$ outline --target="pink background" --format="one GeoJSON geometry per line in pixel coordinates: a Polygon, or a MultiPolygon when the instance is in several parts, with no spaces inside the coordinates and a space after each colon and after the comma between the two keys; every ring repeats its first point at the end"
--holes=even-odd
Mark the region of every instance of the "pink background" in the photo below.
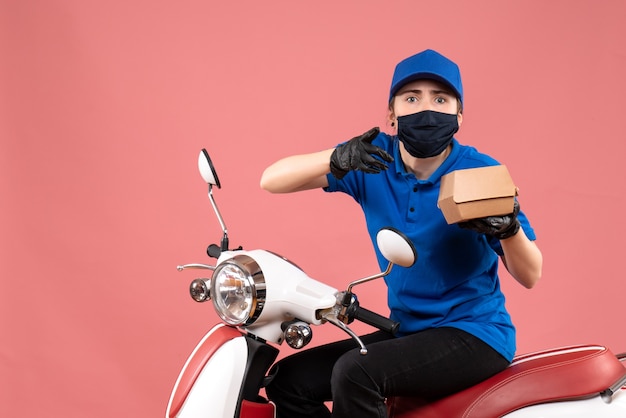
{"type": "MultiPolygon", "coordinates": [[[[166,1],[0,0],[0,402],[3,417],[162,417],[176,375],[196,342],[216,319],[210,305],[193,304],[186,291],[194,272],[176,273],[176,264],[206,261],[205,246],[220,239],[220,231],[196,168],[197,153],[203,146],[209,150],[225,188],[215,192],[234,245],[268,248],[288,256],[315,277],[338,287],[377,270],[360,211],[349,197],[312,191],[294,195],[270,195],[257,187],[263,169],[279,157],[327,148],[379,124],[384,130],[387,94],[393,67],[401,58],[430,47],[452,57],[462,67],[465,89],[465,122],[457,137],[507,164],[520,190],[520,203],[534,223],[545,259],[544,276],[538,287],[528,292],[503,273],[502,281],[519,333],[519,353],[577,343],[606,344],[616,352],[626,351],[624,328],[624,170],[625,25],[626,7],[623,1],[367,1],[166,1]]],[[[361,300],[370,307],[385,311],[381,283],[371,283],[360,289],[361,300]]],[[[315,330],[317,344],[343,336],[339,331],[325,327],[315,330]]]]}

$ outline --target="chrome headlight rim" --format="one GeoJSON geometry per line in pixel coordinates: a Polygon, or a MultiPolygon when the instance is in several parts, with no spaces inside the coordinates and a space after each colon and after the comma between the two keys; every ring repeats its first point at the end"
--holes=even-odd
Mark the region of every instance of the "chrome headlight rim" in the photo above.
{"type": "Polygon", "coordinates": [[[240,254],[222,262],[215,269],[211,282],[211,292],[214,309],[220,317],[226,324],[234,326],[244,326],[252,324],[257,320],[261,313],[265,304],[266,298],[266,287],[264,275],[258,263],[251,256],[240,254]],[[221,275],[224,273],[228,276],[231,272],[230,280],[237,280],[236,290],[244,293],[242,301],[249,299],[245,307],[230,304],[225,302],[223,289],[219,289],[222,285],[221,275]],[[231,277],[234,271],[236,277],[231,277]],[[237,313],[238,309],[242,311],[237,313]]]}

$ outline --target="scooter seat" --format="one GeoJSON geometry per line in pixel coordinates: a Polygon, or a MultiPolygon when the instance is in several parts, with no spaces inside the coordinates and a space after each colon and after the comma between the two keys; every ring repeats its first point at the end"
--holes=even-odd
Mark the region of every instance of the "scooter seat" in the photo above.
{"type": "Polygon", "coordinates": [[[585,398],[598,395],[626,376],[626,368],[607,347],[592,345],[584,345],[561,348],[523,355],[516,357],[508,368],[494,376],[476,385],[447,397],[428,403],[415,398],[395,397],[388,399],[389,416],[396,418],[474,418],[499,417],[526,406],[553,401],[585,398]]]}

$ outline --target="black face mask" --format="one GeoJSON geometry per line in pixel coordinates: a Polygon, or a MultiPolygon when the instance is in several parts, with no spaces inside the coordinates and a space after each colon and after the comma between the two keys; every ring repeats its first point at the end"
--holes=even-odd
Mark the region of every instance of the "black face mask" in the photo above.
{"type": "Polygon", "coordinates": [[[444,113],[433,111],[422,111],[412,114],[398,117],[398,137],[403,143],[408,153],[414,157],[419,158],[428,158],[438,155],[444,151],[447,146],[451,143],[453,136],[459,129],[457,115],[444,113]]]}

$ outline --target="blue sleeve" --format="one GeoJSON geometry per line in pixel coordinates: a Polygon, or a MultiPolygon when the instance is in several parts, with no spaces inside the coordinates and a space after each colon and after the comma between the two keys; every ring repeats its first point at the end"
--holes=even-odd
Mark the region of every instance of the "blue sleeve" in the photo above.
{"type": "Polygon", "coordinates": [[[328,192],[332,192],[339,191],[338,182],[338,181],[335,176],[328,172],[327,177],[328,186],[323,189],[324,191],[328,192]]]}

